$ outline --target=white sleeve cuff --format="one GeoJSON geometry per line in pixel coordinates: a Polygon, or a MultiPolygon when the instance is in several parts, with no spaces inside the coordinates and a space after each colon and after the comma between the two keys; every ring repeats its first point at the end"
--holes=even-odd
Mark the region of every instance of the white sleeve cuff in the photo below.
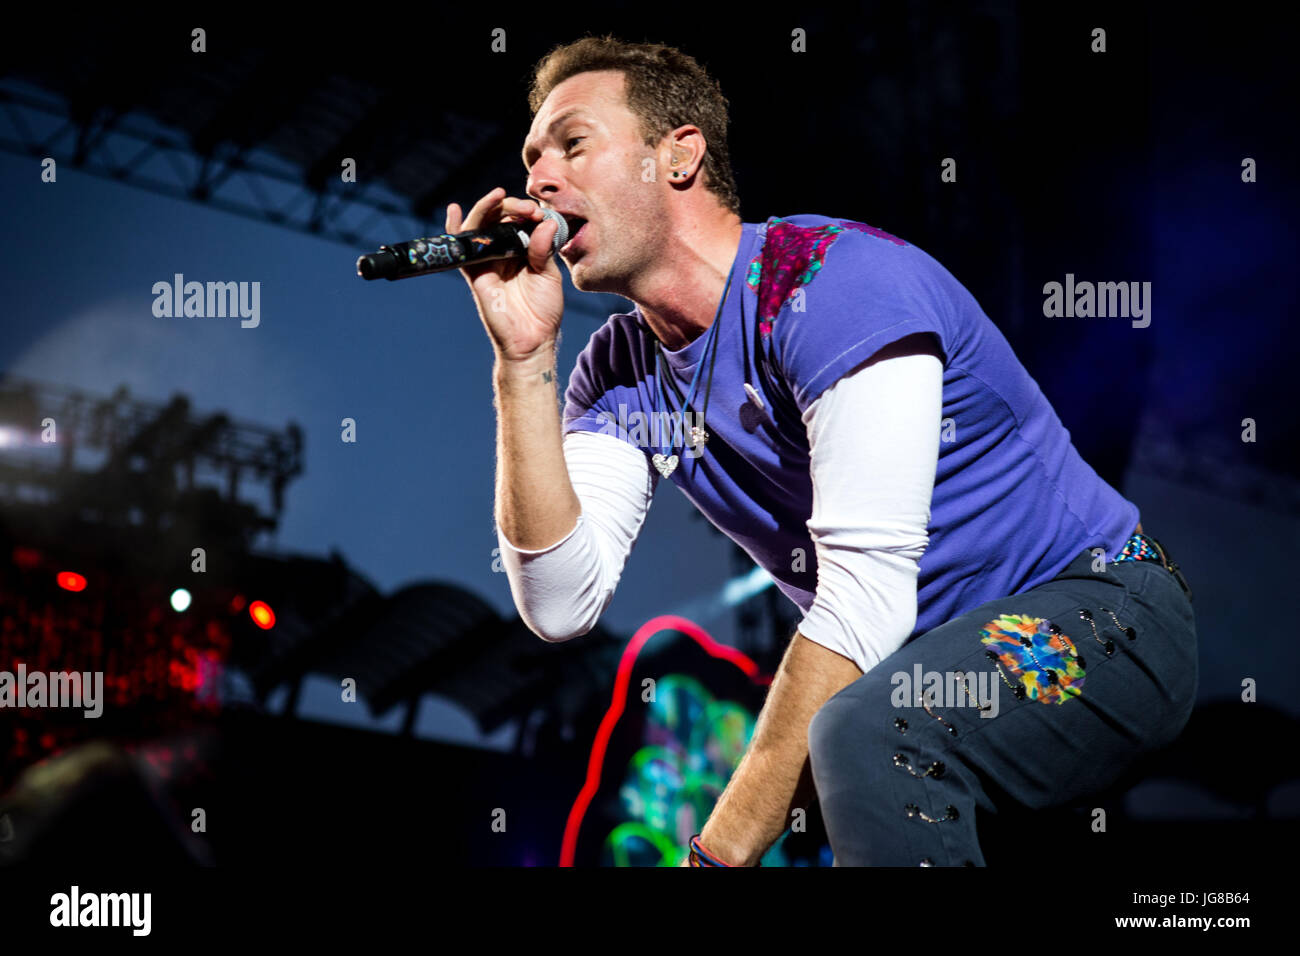
{"type": "Polygon", "coordinates": [[[533,550],[521,549],[513,545],[507,538],[498,526],[497,531],[499,543],[503,554],[508,551],[519,556],[528,556],[545,554],[555,550],[568,541],[578,532],[582,519],[581,513],[572,530],[556,543],[545,548],[533,550]]]}
{"type": "Polygon", "coordinates": [[[610,602],[647,512],[657,483],[643,452],[617,437],[593,432],[573,431],[564,436],[563,447],[569,477],[582,508],[575,526],[564,538],[543,549],[525,550],[514,547],[497,526],[501,560],[508,577],[514,602],[527,627],[547,642],[563,642],[590,632],[610,602]]]}
{"type": "Polygon", "coordinates": [[[509,580],[513,601],[528,628],[548,642],[563,642],[587,633],[595,624],[613,594],[602,594],[599,554],[582,514],[578,517],[574,529],[559,542],[549,548],[533,551],[522,551],[513,547],[498,528],[501,560],[509,580]]]}

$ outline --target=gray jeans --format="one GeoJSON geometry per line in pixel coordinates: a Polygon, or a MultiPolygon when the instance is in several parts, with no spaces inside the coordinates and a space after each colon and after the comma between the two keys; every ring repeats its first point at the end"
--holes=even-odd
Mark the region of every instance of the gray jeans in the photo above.
{"type": "Polygon", "coordinates": [[[1187,723],[1197,694],[1197,641],[1191,597],[1161,561],[1114,561],[1095,572],[1093,553],[1084,550],[1058,577],[1024,593],[990,601],[914,639],[830,699],[813,718],[809,730],[810,761],[821,810],[837,866],[986,865],[976,826],[977,809],[993,813],[1010,806],[1034,810],[1072,805],[1111,786],[1150,753],[1171,744],[1187,723]]]}

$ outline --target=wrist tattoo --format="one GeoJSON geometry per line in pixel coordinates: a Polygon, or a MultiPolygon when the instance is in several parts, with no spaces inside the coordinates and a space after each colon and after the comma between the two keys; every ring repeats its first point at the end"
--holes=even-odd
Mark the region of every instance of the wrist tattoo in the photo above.
{"type": "Polygon", "coordinates": [[[547,370],[542,373],[543,378],[544,382],[548,383],[552,381],[552,375],[551,371],[547,370]]]}

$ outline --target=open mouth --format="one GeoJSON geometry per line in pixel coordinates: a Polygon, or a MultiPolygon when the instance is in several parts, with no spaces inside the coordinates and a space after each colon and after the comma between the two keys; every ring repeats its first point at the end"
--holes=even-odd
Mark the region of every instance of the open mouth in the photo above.
{"type": "Polygon", "coordinates": [[[561,253],[571,250],[574,246],[587,223],[587,220],[581,217],[573,216],[565,216],[565,220],[569,228],[569,232],[570,238],[560,250],[561,253]]]}

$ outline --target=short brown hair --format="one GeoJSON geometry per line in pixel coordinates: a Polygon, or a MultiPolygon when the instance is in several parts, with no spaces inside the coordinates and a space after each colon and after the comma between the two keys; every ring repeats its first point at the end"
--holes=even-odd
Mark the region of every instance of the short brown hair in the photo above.
{"type": "Polygon", "coordinates": [[[529,97],[530,111],[534,117],[553,88],[578,73],[616,69],[624,74],[627,106],[638,119],[646,145],[655,147],[664,136],[681,125],[697,125],[708,143],[702,165],[705,187],[731,212],[740,216],[738,197],[727,144],[728,104],[719,86],[693,57],[662,44],[624,42],[612,36],[589,36],[555,47],[535,65],[529,97]]]}

